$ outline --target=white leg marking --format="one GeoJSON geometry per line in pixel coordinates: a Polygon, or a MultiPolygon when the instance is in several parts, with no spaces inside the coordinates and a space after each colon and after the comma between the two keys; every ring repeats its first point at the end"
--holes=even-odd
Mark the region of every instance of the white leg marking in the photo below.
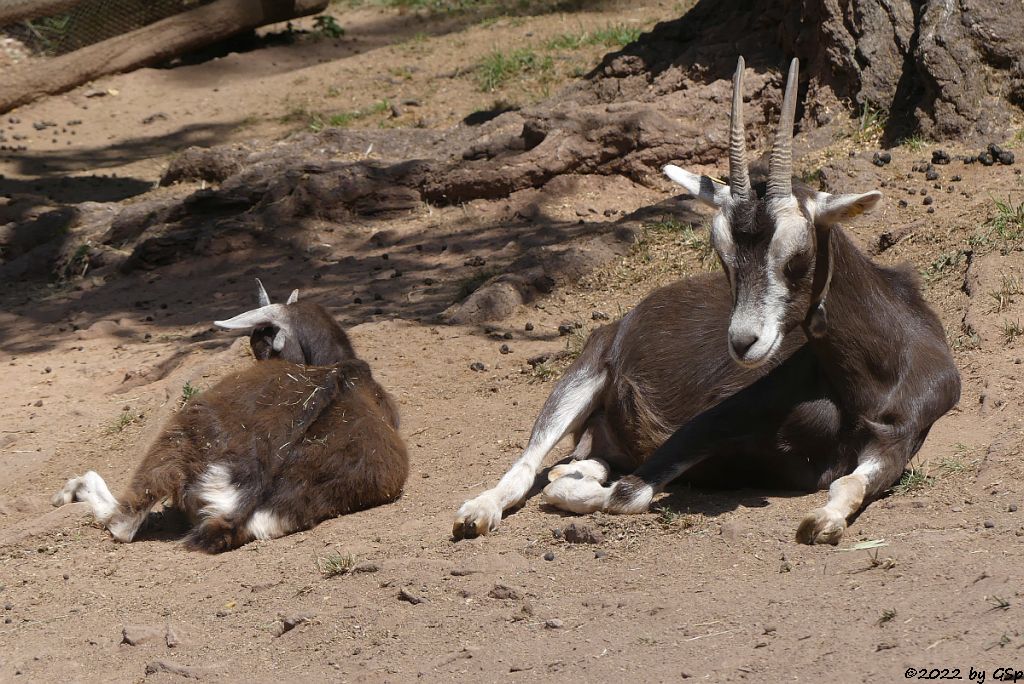
{"type": "Polygon", "coordinates": [[[257,540],[268,540],[286,535],[291,530],[288,521],[269,510],[262,509],[255,511],[247,523],[247,529],[257,540]]]}
{"type": "Polygon", "coordinates": [[[115,513],[106,525],[108,530],[115,540],[124,543],[132,542],[139,528],[148,515],[149,511],[143,511],[132,514],[120,513],[115,513]]]}
{"type": "Polygon", "coordinates": [[[548,472],[548,479],[552,482],[562,477],[574,475],[576,476],[592,478],[600,483],[604,483],[607,479],[610,473],[610,468],[602,459],[591,459],[575,461],[555,466],[548,472]]]}
{"type": "Polygon", "coordinates": [[[852,474],[837,479],[830,485],[828,502],[824,507],[813,510],[802,520],[797,530],[796,537],[799,542],[810,544],[826,543],[835,545],[839,542],[847,527],[847,518],[859,509],[863,503],[869,479],[878,469],[878,465],[872,460],[859,465],[852,474]]]}
{"type": "Polygon", "coordinates": [[[86,502],[91,506],[94,517],[99,522],[105,524],[117,509],[119,504],[110,491],[102,477],[94,471],[88,471],[82,476],[69,479],[61,490],[60,490],[51,498],[51,502],[54,506],[58,506],[76,501],[86,502]]]}
{"type": "Polygon", "coordinates": [[[613,488],[604,486],[594,478],[579,476],[565,476],[557,479],[550,483],[543,491],[543,500],[561,509],[576,513],[588,513],[605,509],[613,488]]]}
{"type": "Polygon", "coordinates": [[[553,408],[547,402],[542,410],[542,417],[552,409],[546,420],[538,419],[528,444],[522,455],[504,475],[495,487],[465,502],[458,511],[455,523],[456,536],[461,536],[463,530],[470,531],[469,536],[486,533],[496,528],[500,522],[503,511],[521,502],[529,491],[544,458],[564,436],[581,425],[592,412],[597,399],[607,382],[607,372],[603,369],[595,373],[588,374],[578,369],[574,374],[565,378],[548,398],[548,402],[557,401],[553,408]]]}
{"type": "Polygon", "coordinates": [[[238,507],[240,496],[238,488],[231,484],[231,473],[225,464],[211,464],[198,480],[197,489],[197,498],[206,505],[198,512],[202,516],[211,516],[223,517],[230,516],[238,507]]]}

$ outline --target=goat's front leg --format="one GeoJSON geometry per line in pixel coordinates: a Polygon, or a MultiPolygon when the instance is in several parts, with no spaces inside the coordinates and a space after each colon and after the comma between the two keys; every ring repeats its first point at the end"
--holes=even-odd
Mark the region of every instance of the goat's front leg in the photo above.
{"type": "Polygon", "coordinates": [[[453,535],[456,539],[471,538],[490,532],[499,525],[503,512],[521,502],[530,490],[543,459],[564,436],[579,429],[598,405],[609,380],[608,372],[597,358],[586,359],[582,356],[558,383],[546,401],[534,425],[528,445],[521,456],[504,475],[495,487],[464,503],[458,512],[453,528],[453,535]]]}
{"type": "Polygon", "coordinates": [[[858,459],[858,464],[853,473],[836,479],[830,486],[828,500],[825,506],[813,510],[804,517],[796,530],[796,541],[807,544],[838,544],[847,527],[847,519],[896,481],[910,455],[907,447],[900,443],[886,448],[870,445],[862,451],[858,459]]]}

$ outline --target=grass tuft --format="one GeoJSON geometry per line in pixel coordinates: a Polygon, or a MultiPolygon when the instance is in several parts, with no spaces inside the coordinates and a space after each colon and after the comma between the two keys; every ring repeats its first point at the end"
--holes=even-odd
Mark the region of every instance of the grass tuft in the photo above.
{"type": "Polygon", "coordinates": [[[194,386],[193,387],[189,381],[186,381],[183,386],[181,400],[180,404],[183,405],[200,392],[200,390],[194,386]]]}
{"type": "Polygon", "coordinates": [[[922,135],[916,134],[902,139],[897,142],[898,145],[906,148],[913,152],[917,152],[923,149],[928,143],[928,142],[922,135]]]}
{"type": "Polygon", "coordinates": [[[897,613],[895,609],[887,609],[882,611],[882,613],[876,624],[880,627],[887,623],[891,621],[896,617],[897,613]]]}
{"type": "Polygon", "coordinates": [[[905,471],[899,482],[893,489],[894,493],[904,495],[918,491],[932,485],[935,479],[928,475],[923,466],[912,466],[909,470],[905,471]]]}
{"type": "Polygon", "coordinates": [[[1004,345],[1008,346],[1014,342],[1019,337],[1024,334],[1024,328],[1019,319],[1012,321],[1008,319],[1003,321],[1002,331],[1004,340],[1004,345]]]}
{"type": "Polygon", "coordinates": [[[356,557],[352,554],[331,553],[331,554],[316,557],[316,565],[317,569],[324,578],[328,578],[345,575],[351,572],[356,565],[357,561],[356,557]]]}
{"type": "Polygon", "coordinates": [[[142,420],[142,415],[138,413],[133,409],[129,408],[125,408],[122,412],[106,430],[110,433],[120,433],[129,426],[142,420]]]}

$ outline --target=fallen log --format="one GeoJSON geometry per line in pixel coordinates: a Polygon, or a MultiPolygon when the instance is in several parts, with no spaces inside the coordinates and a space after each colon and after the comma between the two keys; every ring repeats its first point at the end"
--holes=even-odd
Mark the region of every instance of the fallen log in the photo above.
{"type": "Polygon", "coordinates": [[[14,22],[55,15],[67,11],[79,4],[84,0],[0,0],[0,27],[14,22]]]}
{"type": "Polygon", "coordinates": [[[318,13],[327,7],[329,0],[217,0],[212,3],[153,23],[144,27],[58,57],[9,69],[0,85],[0,114],[44,96],[61,93],[100,77],[158,63],[260,26],[318,13]]]}

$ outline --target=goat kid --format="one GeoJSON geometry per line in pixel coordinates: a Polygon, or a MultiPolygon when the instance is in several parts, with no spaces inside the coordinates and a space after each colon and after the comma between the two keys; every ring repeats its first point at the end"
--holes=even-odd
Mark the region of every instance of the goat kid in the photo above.
{"type": "Polygon", "coordinates": [[[652,292],[621,320],[593,331],[582,352],[545,401],[522,456],[493,488],[462,504],[452,530],[457,539],[485,534],[497,527],[504,511],[524,501],[545,455],[568,433],[575,438],[574,460],[551,469],[543,497],[554,506],[573,512],[643,513],[656,493],[677,477],[710,486],[750,486],[830,492],[826,505],[805,515],[795,535],[803,543],[839,543],[849,517],[892,485],[921,446],[933,423],[958,402],[961,383],[939,320],[921,296],[915,275],[908,268],[888,269],[871,263],[836,224],[875,207],[881,193],[831,195],[792,182],[792,140],[797,91],[798,61],[791,64],[766,184],[754,188],[748,171],[742,110],[743,58],[734,77],[728,184],[669,165],[664,172],[700,201],[716,208],[710,235],[723,272],[680,281],[652,292]],[[630,474],[606,487],[611,468],[630,474]]]}
{"type": "Polygon", "coordinates": [[[408,472],[407,450],[398,432],[398,408],[388,393],[374,380],[368,365],[357,358],[345,332],[320,305],[299,301],[295,290],[285,304],[272,304],[258,279],[260,307],[215,325],[229,329],[253,329],[250,341],[257,363],[230,375],[191,400],[172,418],[145,457],[120,500],[113,497],[102,477],[93,471],[71,479],[52,497],[55,507],[75,500],[89,502],[95,518],[120,542],[131,542],[154,505],[164,499],[186,514],[193,526],[183,541],[187,548],[213,553],[235,548],[255,539],[269,539],[310,528],[327,518],[393,501],[401,494],[408,472]]]}

